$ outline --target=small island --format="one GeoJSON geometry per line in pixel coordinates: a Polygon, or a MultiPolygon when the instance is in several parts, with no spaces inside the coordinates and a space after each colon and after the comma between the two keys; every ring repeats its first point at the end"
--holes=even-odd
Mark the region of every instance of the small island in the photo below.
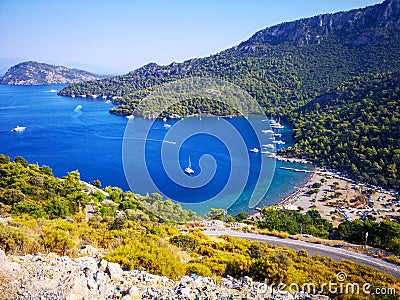
{"type": "Polygon", "coordinates": [[[33,61],[26,61],[28,62],[23,62],[9,68],[5,75],[0,78],[0,84],[15,85],[33,85],[56,84],[66,84],[77,83],[90,80],[97,80],[102,78],[101,76],[82,70],[60,66],[56,66],[44,63],[41,63],[33,61]]]}

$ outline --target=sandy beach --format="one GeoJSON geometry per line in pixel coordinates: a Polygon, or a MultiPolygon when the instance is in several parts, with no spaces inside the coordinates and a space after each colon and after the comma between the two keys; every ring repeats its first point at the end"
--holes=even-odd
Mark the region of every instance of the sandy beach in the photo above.
{"type": "MultiPolygon", "coordinates": [[[[320,168],[316,168],[307,182],[293,193],[284,199],[278,204],[290,209],[296,209],[297,207],[306,211],[313,209],[318,210],[322,217],[330,221],[336,226],[344,220],[364,219],[369,218],[379,221],[396,217],[400,217],[400,203],[396,201],[396,197],[394,191],[388,191],[375,187],[369,187],[344,177],[337,173],[330,172],[320,168]]],[[[293,170],[286,170],[290,172],[293,170]]]]}

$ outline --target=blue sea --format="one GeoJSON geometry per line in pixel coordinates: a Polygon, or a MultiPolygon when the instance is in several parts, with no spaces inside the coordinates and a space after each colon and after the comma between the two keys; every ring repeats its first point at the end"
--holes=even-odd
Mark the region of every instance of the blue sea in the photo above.
{"type": "MultiPolygon", "coordinates": [[[[73,170],[79,170],[82,179],[89,182],[99,178],[103,186],[118,186],[124,189],[143,194],[157,192],[180,203],[185,207],[202,214],[206,213],[210,207],[228,208],[229,214],[235,214],[241,211],[252,212],[255,208],[273,204],[289,194],[308,179],[309,174],[279,169],[281,166],[302,169],[313,169],[311,165],[283,162],[268,158],[268,154],[261,153],[262,145],[270,143],[266,134],[260,132],[268,126],[269,122],[260,117],[249,118],[239,117],[232,118],[196,117],[182,119],[154,120],[146,120],[139,118],[129,120],[125,117],[110,114],[109,110],[113,105],[100,97],[96,99],[63,97],[50,90],[61,90],[64,85],[20,86],[0,85],[0,152],[12,157],[23,156],[31,163],[50,166],[56,176],[63,176],[73,170]],[[195,173],[189,176],[183,170],[189,165],[189,159],[191,167],[195,173]],[[26,126],[26,130],[22,132],[10,131],[17,126],[26,126]],[[259,152],[248,151],[254,148],[260,148],[259,152]]],[[[286,147],[292,145],[291,128],[285,124],[285,128],[280,131],[286,147]]]]}

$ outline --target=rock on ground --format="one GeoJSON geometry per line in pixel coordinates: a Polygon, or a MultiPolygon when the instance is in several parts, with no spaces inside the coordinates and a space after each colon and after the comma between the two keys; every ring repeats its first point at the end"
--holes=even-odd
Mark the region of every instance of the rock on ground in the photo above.
{"type": "Polygon", "coordinates": [[[127,271],[122,270],[119,264],[109,262],[88,256],[72,259],[66,256],[61,257],[52,253],[20,256],[7,256],[0,248],[0,299],[33,300],[42,300],[46,299],[59,300],[80,300],[85,299],[89,300],[112,299],[134,300],[143,299],[213,299],[217,300],[224,299],[311,299],[311,295],[302,294],[300,298],[295,295],[278,293],[247,277],[240,279],[235,279],[231,277],[223,278],[221,283],[212,278],[194,275],[190,276],[184,276],[178,281],[173,281],[163,276],[158,276],[139,270],[127,271]]]}

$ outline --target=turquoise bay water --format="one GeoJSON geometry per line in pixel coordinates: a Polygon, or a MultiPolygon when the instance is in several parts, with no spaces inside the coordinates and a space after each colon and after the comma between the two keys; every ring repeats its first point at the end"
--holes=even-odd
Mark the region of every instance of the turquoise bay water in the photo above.
{"type": "MultiPolygon", "coordinates": [[[[61,97],[49,91],[53,89],[60,90],[63,85],[27,86],[12,86],[0,85],[0,152],[13,157],[20,155],[32,163],[51,166],[56,176],[62,176],[73,170],[79,170],[84,181],[99,179],[104,186],[111,185],[127,190],[132,187],[134,192],[142,193],[160,191],[173,198],[185,202],[183,206],[204,214],[210,209],[209,205],[193,205],[184,199],[192,199],[194,203],[196,199],[178,188],[174,190],[164,168],[175,169],[182,173],[188,162],[188,155],[191,159],[192,167],[196,173],[203,175],[209,171],[212,176],[213,164],[218,166],[208,189],[198,190],[198,199],[211,195],[229,179],[229,171],[239,175],[247,166],[241,164],[241,156],[237,166],[233,168],[230,161],[230,155],[238,161],[235,153],[230,153],[219,139],[205,134],[199,134],[188,139],[182,145],[160,141],[175,141],[182,137],[179,132],[173,135],[173,129],[179,127],[195,130],[200,126],[204,129],[221,127],[222,122],[235,126],[243,136],[249,149],[257,146],[244,118],[238,118],[219,120],[215,118],[187,118],[183,121],[173,120],[166,121],[173,127],[165,129],[163,120],[156,120],[152,125],[152,130],[146,138],[146,157],[144,169],[135,169],[136,178],[127,181],[123,168],[122,151],[123,139],[126,126],[130,121],[130,128],[135,134],[154,121],[139,119],[129,120],[124,117],[109,114],[110,103],[105,103],[102,99],[61,97]],[[152,190],[140,181],[141,172],[150,172],[152,177],[157,183],[158,189],[152,190]],[[167,159],[161,164],[158,153],[165,146],[167,159]],[[16,125],[28,127],[24,132],[11,132],[16,125]],[[176,152],[178,162],[174,164],[169,157],[176,152]],[[82,106],[81,111],[74,111],[78,104],[82,106]]],[[[281,166],[309,170],[311,166],[277,161],[270,186],[264,198],[257,206],[272,205],[293,191],[295,187],[304,183],[308,177],[307,173],[295,172],[280,169],[281,166]]],[[[250,174],[246,187],[241,196],[229,209],[229,213],[235,214],[243,210],[250,212],[248,202],[255,179],[250,174]]],[[[251,165],[250,173],[257,169],[262,153],[248,153],[251,165]]],[[[286,126],[281,132],[287,146],[293,144],[290,127],[286,126]]],[[[213,208],[219,204],[223,207],[229,196],[225,196],[212,203],[213,208]]],[[[144,158],[133,154],[128,161],[136,165],[144,158]]],[[[257,130],[261,130],[267,124],[259,119],[257,130]]],[[[240,195],[229,195],[236,198],[240,195]]],[[[168,175],[174,175],[172,170],[168,175]]],[[[261,143],[268,143],[267,139],[261,143]]]]}

